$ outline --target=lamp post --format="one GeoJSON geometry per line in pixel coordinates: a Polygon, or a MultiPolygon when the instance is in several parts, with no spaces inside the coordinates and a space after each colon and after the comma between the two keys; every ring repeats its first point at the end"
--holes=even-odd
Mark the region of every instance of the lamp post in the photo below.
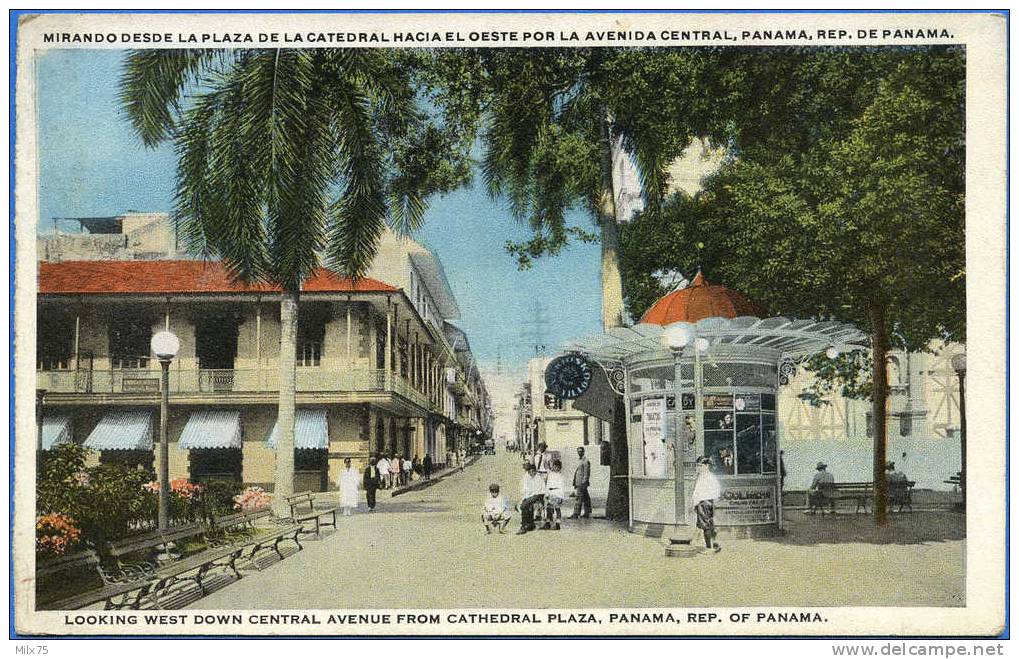
{"type": "Polygon", "coordinates": [[[951,362],[952,367],[958,377],[959,387],[960,431],[961,453],[960,486],[960,490],[962,495],[961,508],[964,513],[966,509],[966,473],[967,435],[966,416],[965,397],[966,355],[964,352],[953,355],[951,362]]]}
{"type": "Polygon", "coordinates": [[[169,492],[168,443],[167,430],[169,394],[169,367],[172,361],[179,351],[180,345],[179,339],[169,330],[159,332],[151,338],[151,350],[161,364],[161,383],[159,447],[159,467],[158,480],[159,484],[158,525],[160,532],[165,532],[168,526],[169,492]]]}
{"type": "MultiPolygon", "coordinates": [[[[683,424],[681,356],[684,349],[691,341],[693,333],[689,327],[684,325],[673,325],[665,330],[662,336],[662,344],[671,351],[674,359],[674,372],[676,412],[680,420],[676,427],[681,428],[673,440],[677,444],[673,452],[674,460],[676,515],[677,522],[681,520],[685,521],[687,517],[685,499],[683,455],[684,446],[682,438],[683,424]]],[[[695,401],[697,396],[695,375],[695,401]]],[[[695,340],[695,350],[697,345],[695,340]]]]}

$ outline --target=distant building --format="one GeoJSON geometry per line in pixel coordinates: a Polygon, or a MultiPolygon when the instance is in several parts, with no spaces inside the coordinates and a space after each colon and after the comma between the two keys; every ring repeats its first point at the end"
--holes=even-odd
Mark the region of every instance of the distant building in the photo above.
{"type": "MultiPolygon", "coordinates": [[[[105,260],[103,248],[89,253],[91,242],[53,239],[55,261],[40,261],[37,315],[37,389],[45,390],[42,437],[43,449],[68,440],[96,449],[98,460],[153,467],[153,440],[158,432],[159,364],[149,353],[153,333],[168,328],[180,338],[182,348],[170,368],[170,478],[207,479],[217,477],[270,487],[274,479],[280,337],[279,290],[267,285],[247,286],[233,281],[220,263],[165,258],[170,251],[156,249],[159,243],[124,238],[147,225],[134,222],[143,214],[127,214],[120,227],[120,238],[139,248],[132,260],[105,260]],[[92,259],[66,260],[70,253],[92,259]]],[[[418,244],[406,240],[403,251],[385,250],[372,268],[390,281],[369,277],[353,282],[321,269],[304,283],[299,308],[297,359],[297,414],[295,426],[295,488],[319,490],[334,485],[345,457],[364,464],[370,452],[402,453],[406,457],[429,455],[440,466],[455,443],[492,432],[488,395],[465,340],[454,346],[447,338],[445,313],[458,312],[452,293],[441,274],[439,262],[418,244]]],[[[150,213],[153,233],[171,224],[150,213]]]]}
{"type": "Polygon", "coordinates": [[[54,220],[54,231],[37,237],[37,257],[39,261],[54,262],[81,260],[142,260],[187,258],[180,244],[177,225],[168,213],[146,213],[130,211],[122,215],[103,217],[60,218],[54,220]]]}

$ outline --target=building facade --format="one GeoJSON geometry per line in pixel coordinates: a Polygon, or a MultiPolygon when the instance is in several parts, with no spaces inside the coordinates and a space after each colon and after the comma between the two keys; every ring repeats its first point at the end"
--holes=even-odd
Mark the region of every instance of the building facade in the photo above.
{"type": "MultiPolygon", "coordinates": [[[[43,450],[67,440],[95,449],[94,460],[132,464],[154,470],[153,440],[158,433],[160,363],[149,354],[151,335],[165,328],[178,336],[182,347],[170,367],[169,464],[171,478],[228,479],[270,488],[274,479],[280,345],[279,291],[264,285],[247,286],[233,281],[221,263],[159,258],[154,260],[76,260],[40,263],[37,320],[37,387],[43,400],[40,443],[43,450]]],[[[370,277],[353,282],[321,269],[304,283],[298,310],[295,442],[295,489],[321,490],[334,488],[345,457],[364,465],[370,453],[396,453],[408,458],[430,456],[435,466],[446,463],[453,436],[485,431],[485,415],[467,411],[486,398],[483,381],[461,374],[464,357],[445,340],[443,314],[456,309],[448,284],[440,291],[433,288],[439,280],[416,280],[408,258],[402,265],[414,287],[410,294],[397,276],[400,264],[387,263],[391,284],[370,277]],[[447,369],[464,382],[462,393],[449,394],[447,369]]]]}

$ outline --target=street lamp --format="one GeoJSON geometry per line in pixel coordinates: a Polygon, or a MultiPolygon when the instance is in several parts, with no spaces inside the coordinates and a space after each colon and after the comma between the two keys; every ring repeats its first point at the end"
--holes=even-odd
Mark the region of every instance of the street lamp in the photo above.
{"type": "Polygon", "coordinates": [[[158,526],[161,533],[166,531],[168,526],[169,491],[168,444],[167,430],[168,416],[169,386],[169,366],[179,350],[180,344],[178,337],[171,332],[167,330],[158,332],[151,338],[151,351],[160,362],[161,368],[160,430],[159,441],[159,468],[158,479],[159,483],[158,526]]]}
{"type": "Polygon", "coordinates": [[[966,509],[966,470],[967,436],[965,396],[966,356],[965,352],[953,355],[951,359],[951,366],[956,373],[959,381],[960,434],[961,452],[960,487],[962,496],[961,507],[964,513],[966,509]]]}

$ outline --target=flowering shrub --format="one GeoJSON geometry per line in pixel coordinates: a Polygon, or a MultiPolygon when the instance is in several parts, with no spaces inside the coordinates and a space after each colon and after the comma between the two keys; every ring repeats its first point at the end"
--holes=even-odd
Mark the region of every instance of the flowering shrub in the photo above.
{"type": "MultiPolygon", "coordinates": [[[[170,514],[173,519],[180,520],[194,521],[204,515],[202,510],[204,486],[198,483],[193,483],[185,478],[170,480],[170,487],[171,495],[169,500],[170,508],[170,514]]],[[[154,480],[142,484],[141,488],[146,492],[152,495],[158,495],[160,488],[159,482],[154,480]]],[[[153,503],[158,499],[153,498],[153,503]]]]}
{"type": "Polygon", "coordinates": [[[271,503],[271,495],[259,487],[253,486],[247,488],[234,498],[235,503],[234,508],[245,512],[254,512],[268,507],[271,503]]]}
{"type": "Polygon", "coordinates": [[[37,551],[42,554],[57,556],[64,555],[71,548],[77,545],[81,537],[81,532],[73,520],[66,515],[57,512],[37,517],[36,528],[37,551]]]}

